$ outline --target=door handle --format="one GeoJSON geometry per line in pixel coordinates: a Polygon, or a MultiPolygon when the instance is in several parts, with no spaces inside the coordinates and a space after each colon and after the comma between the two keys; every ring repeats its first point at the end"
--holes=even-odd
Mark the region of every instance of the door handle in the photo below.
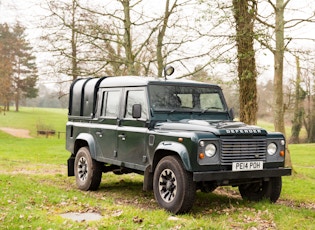
{"type": "Polygon", "coordinates": [[[98,132],[94,133],[100,137],[102,137],[102,132],[100,131],[96,131],[98,132]]]}
{"type": "Polygon", "coordinates": [[[120,138],[121,138],[121,140],[125,141],[126,139],[126,138],[125,134],[121,134],[117,136],[120,138]]]}

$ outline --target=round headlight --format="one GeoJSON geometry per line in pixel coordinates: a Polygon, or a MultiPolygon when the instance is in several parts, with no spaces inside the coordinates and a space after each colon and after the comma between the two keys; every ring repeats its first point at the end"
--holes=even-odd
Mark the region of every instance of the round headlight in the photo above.
{"type": "Polygon", "coordinates": [[[215,155],[216,151],[216,146],[213,144],[208,144],[205,148],[205,155],[208,157],[213,157],[215,155]]]}
{"type": "Polygon", "coordinates": [[[277,149],[277,145],[274,143],[270,143],[267,148],[267,151],[269,155],[274,155],[276,153],[277,149]]]}

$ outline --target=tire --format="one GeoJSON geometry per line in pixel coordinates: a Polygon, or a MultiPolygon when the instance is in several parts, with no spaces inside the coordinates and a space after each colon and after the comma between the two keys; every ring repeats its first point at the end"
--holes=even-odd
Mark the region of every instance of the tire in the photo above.
{"type": "Polygon", "coordinates": [[[160,160],[154,172],[153,185],[154,194],[155,198],[160,206],[165,209],[175,214],[184,213],[188,212],[192,207],[195,199],[196,189],[196,185],[193,181],[192,177],[192,173],[185,170],[180,158],[177,156],[166,156],[160,160]]]}
{"type": "Polygon", "coordinates": [[[97,190],[100,184],[102,176],[101,164],[95,160],[91,158],[90,152],[88,148],[87,147],[83,147],[79,149],[75,158],[75,166],[74,170],[75,174],[77,187],[81,190],[85,191],[92,190],[97,190]]]}
{"type": "Polygon", "coordinates": [[[260,201],[264,199],[268,199],[270,201],[274,203],[277,201],[280,196],[281,191],[282,187],[282,178],[280,177],[276,177],[274,178],[270,178],[270,180],[268,181],[264,181],[257,183],[248,184],[244,184],[239,186],[239,190],[242,197],[244,199],[251,201],[260,201]]]}

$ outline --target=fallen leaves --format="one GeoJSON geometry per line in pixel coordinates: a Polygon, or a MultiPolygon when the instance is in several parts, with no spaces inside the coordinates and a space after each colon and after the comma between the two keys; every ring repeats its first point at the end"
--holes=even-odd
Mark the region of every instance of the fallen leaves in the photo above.
{"type": "Polygon", "coordinates": [[[123,213],[123,211],[121,210],[116,210],[110,215],[114,217],[118,217],[122,215],[123,213]]]}
{"type": "Polygon", "coordinates": [[[215,205],[210,209],[203,213],[206,215],[209,213],[211,215],[221,215],[228,216],[229,224],[233,229],[240,230],[245,228],[252,230],[277,229],[277,225],[274,221],[273,216],[268,209],[260,210],[250,207],[245,207],[240,205],[236,203],[237,206],[231,204],[228,206],[223,208],[219,205],[215,205]],[[237,217],[235,217],[235,213],[237,213],[237,217]]]}
{"type": "Polygon", "coordinates": [[[288,207],[300,209],[304,209],[315,210],[315,203],[295,202],[297,201],[289,200],[284,200],[280,199],[277,203],[278,204],[284,205],[288,207]]]}
{"type": "Polygon", "coordinates": [[[143,221],[143,219],[137,216],[133,217],[133,222],[136,223],[142,223],[143,221]]]}

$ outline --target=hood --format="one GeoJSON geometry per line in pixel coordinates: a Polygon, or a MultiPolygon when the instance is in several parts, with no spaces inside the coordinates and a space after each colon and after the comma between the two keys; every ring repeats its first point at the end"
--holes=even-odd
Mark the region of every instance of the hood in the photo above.
{"type": "Polygon", "coordinates": [[[205,132],[210,132],[216,135],[222,136],[223,135],[268,135],[266,130],[256,126],[248,125],[242,122],[230,121],[217,121],[195,120],[185,119],[178,121],[170,121],[157,123],[155,126],[155,129],[160,130],[186,131],[205,132]]]}

